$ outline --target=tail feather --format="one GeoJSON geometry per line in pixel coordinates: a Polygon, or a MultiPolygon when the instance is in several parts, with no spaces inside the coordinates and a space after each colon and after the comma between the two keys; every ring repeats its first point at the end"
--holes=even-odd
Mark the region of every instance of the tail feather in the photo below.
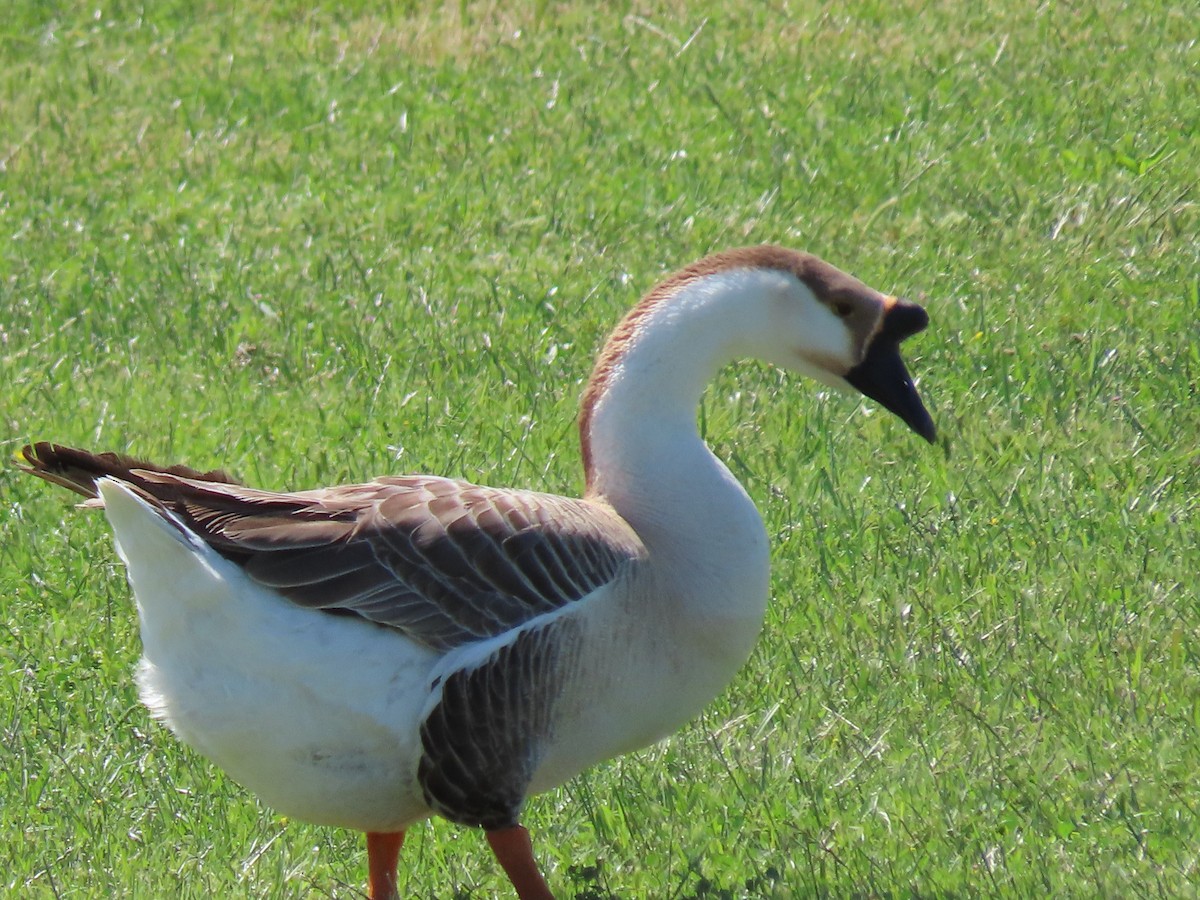
{"type": "Polygon", "coordinates": [[[20,457],[27,465],[18,465],[22,470],[88,498],[83,506],[99,506],[97,480],[108,477],[122,481],[151,496],[155,494],[152,476],[156,474],[172,475],[196,480],[236,485],[240,483],[223,471],[217,470],[202,472],[183,465],[163,466],[110,452],[97,453],[47,442],[37,442],[22,449],[20,457]]]}

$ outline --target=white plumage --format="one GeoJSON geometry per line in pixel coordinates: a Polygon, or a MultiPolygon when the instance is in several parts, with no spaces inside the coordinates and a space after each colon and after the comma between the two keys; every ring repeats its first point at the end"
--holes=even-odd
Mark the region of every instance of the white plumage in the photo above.
{"type": "Polygon", "coordinates": [[[580,428],[588,491],[582,499],[476,486],[431,476],[407,476],[286,495],[240,487],[225,476],[38,443],[24,451],[30,472],[98,499],[105,509],[136,598],[144,649],[138,680],[144,703],[182,739],[287,816],[368,831],[372,897],[395,896],[395,856],[405,828],[432,813],[483,828],[522,898],[550,897],[518,820],[527,795],[556,786],[596,762],[662,738],[696,715],[743,665],[762,624],[769,583],[768,539],[752,500],[698,435],[695,412],[705,386],[722,366],[749,355],[876,398],[931,441],[934,429],[899,357],[897,343],[927,323],[920,308],[882,295],[812,256],[762,246],[709,257],[663,281],[625,318],[601,353],[584,396],[580,428]]]}

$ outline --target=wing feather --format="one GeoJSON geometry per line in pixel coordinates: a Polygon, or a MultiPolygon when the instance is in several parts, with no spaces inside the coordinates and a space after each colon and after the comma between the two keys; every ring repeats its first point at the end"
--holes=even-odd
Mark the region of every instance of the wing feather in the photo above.
{"type": "Polygon", "coordinates": [[[298,494],[272,494],[224,484],[214,485],[177,476],[156,475],[152,483],[179,498],[158,497],[217,550],[243,567],[249,577],[302,606],[353,613],[441,649],[500,634],[532,618],[578,600],[614,578],[620,570],[644,552],[635,534],[611,509],[594,502],[531,492],[500,490],[429,476],[398,478],[298,494]]]}
{"type": "Polygon", "coordinates": [[[242,567],[250,578],[302,606],[356,615],[403,632],[432,647],[446,649],[474,640],[499,635],[536,617],[582,598],[613,579],[645,551],[632,529],[606,504],[528,491],[495,489],[435,476],[388,476],[364,483],[284,494],[244,487],[223,473],[159,466],[132,458],[40,443],[22,450],[28,472],[68,487],[97,504],[95,482],[102,477],[120,478],[176,517],[222,555],[242,567]]]}

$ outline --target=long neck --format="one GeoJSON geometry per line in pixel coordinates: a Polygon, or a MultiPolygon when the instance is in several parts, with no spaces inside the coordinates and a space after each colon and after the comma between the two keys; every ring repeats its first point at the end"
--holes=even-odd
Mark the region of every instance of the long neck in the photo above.
{"type": "Polygon", "coordinates": [[[666,302],[646,305],[623,323],[601,356],[587,396],[581,426],[590,495],[603,498],[634,527],[652,555],[669,564],[709,570],[716,593],[762,594],[745,599],[756,604],[765,599],[768,564],[766,535],[758,513],[748,495],[700,438],[695,415],[704,389],[721,367],[737,356],[738,348],[729,337],[738,331],[732,313],[706,293],[683,293],[666,302]]]}

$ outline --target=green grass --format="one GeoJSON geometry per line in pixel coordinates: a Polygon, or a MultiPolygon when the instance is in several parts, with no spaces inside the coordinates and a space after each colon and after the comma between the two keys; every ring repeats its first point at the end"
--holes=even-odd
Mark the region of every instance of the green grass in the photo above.
{"type": "MultiPolygon", "coordinates": [[[[0,30],[0,451],[40,438],[228,469],[260,487],[296,487],[417,470],[568,493],[581,489],[573,414],[602,334],[662,274],[716,248],[767,240],[812,250],[882,289],[923,300],[934,323],[908,351],[951,454],[925,446],[889,416],[755,364],[725,372],[704,400],[704,431],[759,503],[774,539],[773,607],[752,661],[699,722],[665,744],[597,768],[531,804],[527,819],[552,884],[564,897],[1025,896],[1181,896],[1200,883],[1200,622],[1196,588],[1200,493],[1200,112],[1194,18],[1186,2],[1063,4],[859,3],[697,4],[400,4],[313,4],[81,3],[15,0],[0,30]]],[[[134,694],[137,623],[103,520],[8,466],[0,468],[0,893],[26,897],[358,897],[365,875],[361,836],[280,819],[149,720],[134,694]]],[[[402,859],[402,890],[416,897],[504,896],[504,882],[479,835],[439,822],[414,830],[402,859]]]]}

